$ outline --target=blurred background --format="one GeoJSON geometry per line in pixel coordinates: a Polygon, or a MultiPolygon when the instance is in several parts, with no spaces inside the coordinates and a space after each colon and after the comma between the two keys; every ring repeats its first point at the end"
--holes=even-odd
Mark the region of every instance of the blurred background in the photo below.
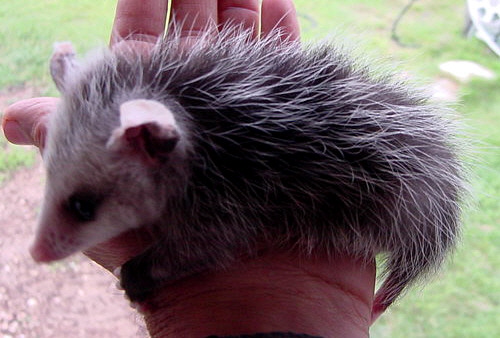
{"type": "MultiPolygon", "coordinates": [[[[468,1],[472,14],[467,14],[467,1],[447,0],[357,0],[347,1],[325,0],[294,0],[301,22],[303,41],[312,42],[323,39],[331,39],[350,48],[365,59],[374,59],[405,77],[430,87],[434,99],[445,101],[457,110],[469,133],[473,135],[472,184],[473,198],[464,215],[463,237],[455,254],[426,288],[416,288],[389,310],[371,329],[372,337],[491,337],[500,335],[500,58],[495,53],[494,40],[500,36],[500,1],[494,0],[468,1]],[[478,27],[471,26],[471,18],[478,27]],[[495,37],[495,24],[499,29],[495,37]]],[[[114,278],[80,255],[50,266],[37,266],[31,261],[28,250],[42,193],[43,175],[37,150],[7,144],[2,134],[0,138],[0,336],[10,337],[145,337],[140,318],[131,311],[119,292],[113,288],[114,278]]],[[[81,54],[108,43],[116,0],[18,0],[0,2],[0,110],[19,99],[42,95],[58,95],[48,73],[48,64],[53,42],[71,40],[81,54]]]]}

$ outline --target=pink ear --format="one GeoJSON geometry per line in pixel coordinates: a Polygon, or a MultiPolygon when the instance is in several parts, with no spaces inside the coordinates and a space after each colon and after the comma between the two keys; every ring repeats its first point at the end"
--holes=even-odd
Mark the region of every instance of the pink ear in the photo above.
{"type": "Polygon", "coordinates": [[[120,107],[120,126],[114,130],[107,144],[108,149],[137,156],[149,163],[154,163],[163,158],[174,150],[180,138],[180,134],[176,122],[172,113],[169,109],[159,102],[151,100],[138,99],[125,102],[120,107]]]}
{"type": "Polygon", "coordinates": [[[54,44],[54,50],[52,56],[50,60],[50,72],[53,80],[56,86],[60,92],[63,92],[65,88],[67,79],[73,71],[79,67],[76,61],[76,54],[73,45],[69,42],[60,42],[54,44]]]}

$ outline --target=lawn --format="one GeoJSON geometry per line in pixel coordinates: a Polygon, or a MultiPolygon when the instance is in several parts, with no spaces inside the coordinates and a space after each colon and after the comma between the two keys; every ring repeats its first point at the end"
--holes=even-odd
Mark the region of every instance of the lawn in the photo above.
{"type": "MultiPolygon", "coordinates": [[[[386,64],[397,64],[397,68],[422,82],[431,82],[441,76],[438,66],[441,62],[458,59],[475,61],[495,71],[498,77],[495,81],[476,80],[460,87],[460,100],[455,106],[473,138],[472,183],[473,198],[465,213],[463,238],[456,253],[439,275],[425,288],[412,290],[372,327],[372,337],[490,337],[500,332],[500,148],[500,58],[495,55],[479,40],[463,38],[465,1],[447,0],[436,1],[426,0],[417,1],[399,24],[398,33],[401,40],[413,47],[401,47],[390,39],[392,23],[408,0],[365,0],[353,1],[317,0],[296,0],[304,40],[309,41],[333,37],[348,46],[356,46],[356,54],[382,61],[386,64]]],[[[4,93],[10,88],[36,87],[41,94],[56,94],[48,76],[47,63],[54,41],[72,40],[80,52],[107,43],[116,1],[104,0],[99,1],[87,0],[71,1],[55,0],[23,0],[19,1],[1,1],[0,7],[0,93],[4,93]]],[[[5,141],[0,140],[0,170],[10,170],[19,164],[28,165],[34,155],[18,155],[18,150],[6,146],[5,141]]]]}

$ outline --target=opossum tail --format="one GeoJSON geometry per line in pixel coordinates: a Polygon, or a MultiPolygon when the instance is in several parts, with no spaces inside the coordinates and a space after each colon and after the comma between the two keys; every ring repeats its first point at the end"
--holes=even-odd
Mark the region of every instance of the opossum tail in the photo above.
{"type": "MultiPolygon", "coordinates": [[[[445,258],[445,251],[451,249],[449,243],[442,247],[441,253],[432,252],[433,256],[431,256],[431,252],[425,251],[431,248],[424,245],[418,249],[422,250],[422,256],[416,257],[410,254],[404,255],[391,255],[388,259],[383,275],[385,275],[383,282],[375,294],[375,298],[372,307],[372,323],[376,321],[380,315],[400,297],[409,287],[417,282],[422,280],[436,272],[443,262],[445,258]]],[[[450,238],[452,243],[455,240],[450,238]]]]}
{"type": "Polygon", "coordinates": [[[380,287],[376,292],[374,301],[372,307],[372,316],[371,318],[372,324],[377,320],[380,315],[384,313],[387,308],[397,299],[414,279],[417,276],[404,275],[400,269],[396,269],[391,271],[380,287]]]}

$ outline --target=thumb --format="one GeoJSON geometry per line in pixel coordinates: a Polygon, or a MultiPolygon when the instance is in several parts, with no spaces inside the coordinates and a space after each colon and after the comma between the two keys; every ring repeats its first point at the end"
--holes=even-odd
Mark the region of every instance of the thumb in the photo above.
{"type": "Polygon", "coordinates": [[[59,99],[52,97],[40,97],[20,101],[13,104],[6,109],[2,121],[2,126],[6,139],[15,144],[26,145],[35,145],[43,151],[47,130],[48,115],[56,109],[59,99]]]}

